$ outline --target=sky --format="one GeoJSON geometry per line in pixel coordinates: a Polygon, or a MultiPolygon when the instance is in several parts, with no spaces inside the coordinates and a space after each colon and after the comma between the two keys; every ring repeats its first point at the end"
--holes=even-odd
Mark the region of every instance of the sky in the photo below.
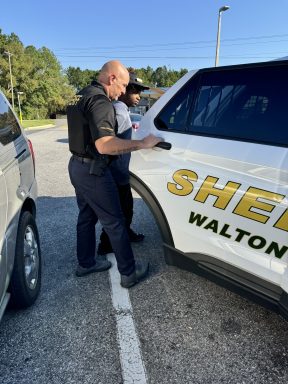
{"type": "Polygon", "coordinates": [[[38,48],[45,46],[55,54],[64,69],[70,66],[96,70],[101,68],[107,60],[119,59],[125,66],[137,68],[150,66],[154,69],[165,65],[168,69],[177,70],[181,68],[192,69],[214,66],[219,8],[226,5],[231,8],[222,14],[219,60],[219,65],[225,65],[272,60],[281,57],[288,56],[288,0],[147,0],[143,1],[111,0],[102,1],[92,0],[15,0],[1,2],[0,17],[0,28],[5,35],[14,32],[25,46],[32,45],[38,48]]]}

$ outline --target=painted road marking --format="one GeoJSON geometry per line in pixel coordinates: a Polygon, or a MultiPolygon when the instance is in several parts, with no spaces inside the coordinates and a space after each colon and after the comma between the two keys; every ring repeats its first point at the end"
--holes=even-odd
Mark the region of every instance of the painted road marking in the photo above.
{"type": "Polygon", "coordinates": [[[112,262],[112,266],[109,270],[111,288],[112,302],[116,313],[117,333],[120,351],[120,357],[122,372],[123,384],[147,384],[147,379],[145,371],[144,363],[141,356],[140,344],[135,327],[133,317],[133,313],[128,291],[127,289],[121,287],[120,282],[120,275],[118,271],[115,257],[113,253],[110,253],[106,258],[112,262]]]}

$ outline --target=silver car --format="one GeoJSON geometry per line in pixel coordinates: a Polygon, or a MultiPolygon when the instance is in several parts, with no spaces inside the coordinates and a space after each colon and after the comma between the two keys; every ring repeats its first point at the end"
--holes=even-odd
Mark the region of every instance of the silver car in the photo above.
{"type": "Polygon", "coordinates": [[[35,167],[32,143],[26,138],[10,105],[0,90],[0,253],[0,320],[10,298],[13,305],[20,308],[27,307],[33,304],[39,293],[41,282],[41,256],[38,231],[35,220],[36,212],[36,206],[37,186],[35,178],[35,167]]]}

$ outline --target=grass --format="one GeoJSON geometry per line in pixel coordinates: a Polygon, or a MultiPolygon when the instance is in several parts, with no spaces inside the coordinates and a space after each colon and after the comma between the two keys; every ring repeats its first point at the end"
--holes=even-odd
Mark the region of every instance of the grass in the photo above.
{"type": "Polygon", "coordinates": [[[51,124],[55,125],[55,120],[49,119],[45,119],[41,120],[23,120],[22,125],[23,128],[33,127],[46,125],[51,124]]]}

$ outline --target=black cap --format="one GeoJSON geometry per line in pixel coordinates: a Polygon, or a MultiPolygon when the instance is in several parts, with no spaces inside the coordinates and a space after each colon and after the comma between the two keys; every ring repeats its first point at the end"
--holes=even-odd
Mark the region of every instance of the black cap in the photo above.
{"type": "Polygon", "coordinates": [[[130,78],[128,88],[130,85],[138,89],[143,90],[148,90],[150,87],[146,85],[144,85],[142,79],[138,77],[137,77],[135,73],[130,72],[129,74],[130,78]]]}

